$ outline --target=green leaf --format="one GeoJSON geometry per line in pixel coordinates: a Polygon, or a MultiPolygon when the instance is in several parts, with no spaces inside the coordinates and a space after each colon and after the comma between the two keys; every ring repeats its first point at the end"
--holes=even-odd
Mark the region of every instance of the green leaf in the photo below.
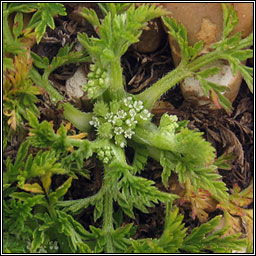
{"type": "Polygon", "coordinates": [[[235,160],[236,156],[231,153],[224,153],[215,160],[214,165],[215,165],[219,168],[217,169],[230,170],[231,170],[231,163],[235,160]]]}
{"type": "Polygon", "coordinates": [[[233,31],[234,27],[238,24],[238,18],[236,13],[232,5],[230,4],[226,4],[222,3],[223,17],[223,32],[222,37],[223,39],[227,38],[229,34],[233,31]]]}
{"type": "MultiPolygon", "coordinates": [[[[73,253],[78,252],[79,252],[80,248],[80,246],[84,243],[84,239],[86,240],[92,238],[92,236],[89,232],[84,229],[82,225],[78,222],[70,215],[62,211],[57,211],[57,218],[55,223],[56,231],[60,234],[65,236],[71,249],[73,253]]],[[[81,249],[83,250],[86,248],[84,247],[81,249]]]]}
{"type": "Polygon", "coordinates": [[[100,198],[96,201],[95,202],[94,217],[94,221],[96,222],[101,216],[103,212],[103,197],[100,198]]]}
{"type": "MultiPolygon", "coordinates": [[[[146,25],[146,22],[152,19],[161,16],[166,12],[159,7],[156,8],[154,5],[142,5],[135,9],[133,5],[124,13],[120,14],[116,14],[122,9],[121,5],[118,7],[112,4],[109,4],[108,7],[112,10],[112,14],[108,12],[99,27],[98,34],[100,38],[92,38],[89,40],[85,33],[81,34],[78,38],[79,40],[89,52],[91,56],[96,58],[102,62],[104,58],[102,56],[103,51],[107,49],[112,52],[113,56],[120,57],[122,56],[131,44],[137,42],[141,33],[142,28],[146,25]]],[[[84,10],[85,16],[89,21],[98,26],[95,15],[92,11],[84,10]]],[[[106,8],[102,4],[103,10],[106,8]]]]}
{"type": "Polygon", "coordinates": [[[8,58],[4,57],[3,60],[3,72],[4,72],[8,69],[12,70],[13,71],[15,70],[12,58],[8,58]]]}
{"type": "Polygon", "coordinates": [[[220,220],[221,216],[216,216],[211,220],[197,227],[192,230],[191,234],[186,237],[182,246],[182,249],[191,253],[198,253],[203,252],[206,248],[216,253],[231,253],[232,250],[240,250],[246,245],[246,241],[243,239],[237,239],[241,234],[232,235],[223,237],[224,232],[228,229],[225,228],[218,231],[213,231],[218,224],[220,220]]]}
{"type": "Polygon", "coordinates": [[[133,144],[134,150],[135,150],[134,154],[133,165],[132,163],[133,168],[132,172],[135,176],[136,173],[138,173],[140,174],[147,162],[149,153],[148,152],[147,148],[142,146],[138,144],[133,144]]]}
{"type": "Polygon", "coordinates": [[[31,52],[31,56],[33,59],[34,64],[39,68],[44,69],[46,69],[48,67],[49,63],[49,61],[47,57],[43,57],[43,58],[36,54],[37,53],[31,52]]]}
{"type": "Polygon", "coordinates": [[[48,26],[52,29],[56,28],[55,27],[54,18],[57,14],[63,16],[67,15],[64,5],[59,3],[38,3],[38,7],[37,11],[32,17],[28,25],[28,28],[35,28],[37,43],[39,43],[44,34],[46,30],[47,25],[48,26]]]}
{"type": "Polygon", "coordinates": [[[49,201],[53,204],[55,204],[58,200],[58,199],[66,194],[71,185],[72,181],[72,177],[69,177],[66,181],[53,192],[52,192],[48,195],[49,201]]]}
{"type": "MultiPolygon", "coordinates": [[[[131,207],[135,207],[141,211],[147,213],[148,211],[146,207],[151,207],[155,205],[152,203],[158,203],[158,201],[165,202],[170,202],[179,197],[172,194],[159,191],[155,186],[153,186],[154,182],[150,180],[140,177],[134,176],[127,171],[124,176],[121,180],[118,185],[122,192],[122,199],[126,200],[127,204],[126,207],[123,207],[124,212],[130,213],[131,207]]],[[[124,204],[120,201],[121,205],[124,204]]]]}
{"type": "Polygon", "coordinates": [[[96,13],[94,9],[83,8],[81,12],[80,13],[81,16],[88,20],[88,22],[89,22],[95,27],[99,27],[100,25],[100,23],[96,13]]]}
{"type": "Polygon", "coordinates": [[[37,250],[43,243],[45,239],[45,233],[41,231],[40,230],[39,226],[33,233],[33,239],[30,250],[31,253],[35,253],[37,250]]]}
{"type": "Polygon", "coordinates": [[[36,3],[10,3],[8,6],[8,11],[10,15],[13,12],[19,12],[28,13],[33,12],[38,8],[38,4],[36,3]]]}
{"type": "Polygon", "coordinates": [[[15,16],[14,20],[13,29],[14,30],[12,30],[15,37],[16,38],[18,38],[20,35],[22,31],[23,27],[23,16],[21,12],[18,12],[15,16]]]}
{"type": "Polygon", "coordinates": [[[29,147],[29,143],[30,142],[26,141],[22,143],[18,150],[14,164],[11,163],[11,159],[9,158],[7,158],[6,168],[7,167],[5,178],[7,180],[4,182],[8,183],[11,183],[17,180],[17,177],[19,173],[20,169],[22,169],[24,166],[24,159],[26,158],[28,151],[29,147]]]}
{"type": "Polygon", "coordinates": [[[169,177],[171,176],[171,171],[175,170],[176,166],[176,161],[175,156],[170,153],[169,153],[162,151],[161,154],[160,159],[160,163],[163,168],[163,170],[161,176],[163,185],[167,188],[169,187],[168,184],[169,177]],[[168,154],[168,156],[165,156],[165,154],[168,154]],[[173,157],[173,161],[172,159],[173,157]]]}
{"type": "Polygon", "coordinates": [[[221,71],[220,68],[213,66],[205,70],[197,72],[196,75],[202,78],[209,78],[207,77],[212,76],[220,72],[221,71]]]}
{"type": "MultiPolygon", "coordinates": [[[[163,22],[166,27],[167,27],[168,31],[168,32],[177,42],[179,46],[181,52],[182,60],[183,62],[187,62],[191,56],[189,56],[189,48],[187,38],[187,32],[185,28],[182,24],[177,22],[175,19],[167,17],[162,17],[163,22]]],[[[201,44],[200,47],[197,43],[195,50],[196,51],[201,48],[201,44]]],[[[193,53],[193,59],[195,54],[196,53],[193,53]]]]}
{"type": "Polygon", "coordinates": [[[110,12],[113,18],[116,15],[123,13],[127,8],[131,6],[132,3],[98,3],[98,4],[104,15],[106,15],[110,12]]]}

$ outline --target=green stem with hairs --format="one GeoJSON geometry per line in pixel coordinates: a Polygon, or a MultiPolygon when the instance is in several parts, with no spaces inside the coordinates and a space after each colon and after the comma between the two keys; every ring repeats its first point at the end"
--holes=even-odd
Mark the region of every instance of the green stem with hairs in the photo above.
{"type": "Polygon", "coordinates": [[[174,70],[173,70],[166,75],[155,83],[155,84],[136,96],[136,97],[144,102],[144,106],[149,110],[151,110],[156,101],[167,91],[178,83],[186,77],[187,77],[193,74],[192,73],[182,65],[180,65],[174,70]]]}
{"type": "Polygon", "coordinates": [[[105,249],[105,253],[114,253],[114,249],[112,241],[112,233],[114,229],[113,226],[113,197],[111,192],[110,191],[106,191],[106,192],[104,195],[104,205],[103,224],[103,231],[105,236],[106,242],[105,249]]]}
{"type": "Polygon", "coordinates": [[[123,82],[123,75],[120,59],[119,57],[115,57],[110,63],[110,69],[109,67],[110,76],[109,74],[110,80],[110,86],[108,90],[108,96],[110,100],[115,100],[113,99],[120,100],[125,94],[125,92],[123,82]]]}
{"type": "Polygon", "coordinates": [[[186,64],[182,63],[175,69],[170,72],[162,78],[155,83],[155,84],[144,91],[137,95],[137,98],[143,101],[147,110],[151,110],[156,101],[160,99],[161,96],[174,86],[187,77],[191,76],[201,68],[217,60],[225,59],[224,52],[220,51],[214,51],[207,54],[203,55],[192,61],[186,64]]]}
{"type": "MultiPolygon", "coordinates": [[[[81,131],[88,132],[92,129],[89,123],[92,117],[92,113],[86,113],[82,112],[69,103],[61,103],[59,107],[63,107],[64,111],[64,117],[69,121],[78,129],[81,131]]],[[[62,95],[54,88],[53,87],[49,81],[47,72],[42,77],[34,67],[30,71],[30,76],[33,81],[36,85],[40,87],[48,93],[52,102],[56,104],[58,102],[63,100],[64,99],[62,95]]]]}

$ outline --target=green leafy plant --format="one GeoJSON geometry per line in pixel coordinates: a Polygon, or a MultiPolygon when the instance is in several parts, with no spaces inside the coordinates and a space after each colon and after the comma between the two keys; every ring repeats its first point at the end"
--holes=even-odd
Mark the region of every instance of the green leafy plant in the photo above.
{"type": "Polygon", "coordinates": [[[36,95],[42,94],[42,90],[31,81],[30,71],[32,67],[32,59],[30,53],[30,45],[36,40],[38,44],[45,33],[47,25],[54,30],[55,26],[53,17],[57,15],[66,15],[64,5],[56,3],[52,4],[44,3],[30,3],[26,4],[14,3],[3,3],[3,28],[4,32],[3,39],[3,103],[4,125],[5,140],[7,140],[13,132],[20,129],[24,123],[24,118],[27,119],[26,109],[31,110],[35,115],[39,116],[39,112],[36,106],[38,100],[36,95]],[[31,18],[28,24],[26,24],[24,15],[31,14],[31,18]]]}
{"type": "MultiPolygon", "coordinates": [[[[28,110],[26,117],[31,128],[27,141],[22,145],[14,163],[8,158],[5,178],[6,198],[5,202],[6,250],[12,251],[10,245],[14,239],[26,241],[28,249],[23,245],[20,251],[33,253],[41,251],[60,253],[104,253],[145,252],[175,253],[183,251],[196,253],[208,250],[215,252],[228,252],[245,246],[245,240],[239,238],[240,234],[222,237],[227,228],[214,231],[221,217],[216,217],[196,228],[188,235],[182,223],[183,216],[178,213],[178,207],[171,207],[177,195],[162,191],[154,186],[155,182],[140,176],[149,157],[159,161],[163,168],[162,175],[162,182],[166,189],[172,172],[176,173],[181,184],[190,183],[194,191],[207,190],[215,200],[223,204],[229,200],[227,188],[217,171],[215,148],[203,138],[202,133],[187,128],[187,121],[179,122],[176,116],[162,115],[159,126],[153,124],[151,110],[154,104],[164,93],[186,77],[195,75],[199,78],[206,93],[212,90],[218,95],[220,103],[228,109],[230,105],[222,95],[223,87],[203,80],[219,70],[210,68],[200,73],[200,68],[218,59],[224,59],[231,63],[234,72],[240,69],[250,88],[252,84],[252,69],[241,66],[240,61],[252,56],[252,50],[242,50],[252,44],[252,35],[242,40],[240,34],[228,37],[235,25],[236,14],[230,5],[228,9],[223,4],[224,18],[223,39],[211,47],[213,51],[203,56],[198,55],[203,46],[202,41],[193,46],[188,46],[185,28],[174,20],[166,17],[161,17],[170,34],[176,38],[182,53],[182,60],[179,66],[160,79],[153,85],[137,95],[126,93],[121,64],[121,57],[133,43],[138,42],[143,28],[151,19],[165,15],[165,10],[153,5],[142,5],[137,8],[133,5],[106,3],[99,5],[105,16],[101,21],[94,10],[84,9],[81,14],[95,27],[98,37],[90,37],[85,33],[79,33],[78,39],[86,49],[83,53],[72,51],[72,45],[67,45],[60,49],[56,57],[51,61],[32,53],[33,63],[37,68],[44,69],[41,76],[35,67],[30,68],[29,75],[33,82],[48,93],[52,101],[64,109],[64,117],[80,130],[90,133],[90,139],[70,137],[63,124],[57,133],[52,126],[47,120],[40,123],[34,111],[28,110]],[[51,72],[62,65],[75,62],[90,62],[90,71],[84,89],[93,104],[93,111],[89,113],[81,112],[69,103],[60,102],[63,98],[47,79],[51,72]],[[77,200],[62,200],[71,185],[71,178],[67,179],[63,185],[54,190],[50,187],[53,174],[69,175],[77,179],[75,170],[83,169],[84,160],[95,157],[100,161],[103,174],[102,186],[96,194],[77,200]],[[118,225],[114,217],[114,203],[118,204],[122,213],[134,218],[134,207],[145,213],[160,202],[166,204],[166,214],[164,230],[160,238],[133,240],[134,224],[118,225]],[[94,206],[94,221],[100,221],[100,227],[90,226],[90,231],[86,230],[73,216],[85,210],[90,205],[94,206]],[[26,236],[22,237],[23,231],[15,235],[14,230],[8,231],[9,226],[21,208],[23,213],[19,219],[21,226],[29,228],[26,236]],[[127,162],[125,148],[134,149],[134,158],[132,163],[127,162]],[[41,149],[35,156],[27,155],[29,146],[41,149]],[[19,191],[13,190],[12,184],[17,182],[19,191]],[[28,225],[29,220],[33,220],[33,226],[28,225]]],[[[31,19],[39,40],[45,29],[45,25],[48,21],[52,29],[53,25],[51,17],[57,13],[64,14],[64,10],[57,3],[51,8],[51,4],[41,4],[37,14],[31,19]],[[37,28],[38,16],[51,9],[44,17],[43,25],[37,28]]]]}

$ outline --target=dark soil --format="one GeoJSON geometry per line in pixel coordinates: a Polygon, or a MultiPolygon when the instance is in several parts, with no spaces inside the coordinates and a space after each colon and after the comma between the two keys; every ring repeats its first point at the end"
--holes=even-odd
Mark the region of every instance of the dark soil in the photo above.
{"type": "MultiPolygon", "coordinates": [[[[189,127],[204,132],[205,139],[211,142],[216,149],[218,157],[225,152],[233,153],[236,157],[232,164],[231,171],[219,170],[228,188],[232,189],[234,183],[238,183],[242,189],[247,187],[253,178],[253,166],[254,146],[253,142],[254,106],[254,99],[245,82],[243,81],[238,95],[233,104],[234,109],[230,116],[223,110],[212,111],[206,106],[197,107],[184,100],[178,85],[173,89],[166,93],[161,99],[166,103],[170,103],[173,105],[163,104],[163,107],[152,110],[155,115],[154,120],[157,122],[163,113],[176,114],[180,120],[190,120],[189,127]]],[[[168,42],[165,37],[161,48],[152,53],[142,54],[136,51],[134,47],[130,47],[126,54],[122,57],[122,63],[128,91],[135,94],[145,89],[174,68],[168,42]]],[[[66,4],[68,16],[56,18],[56,30],[47,30],[47,35],[41,43],[31,50],[42,56],[47,56],[50,60],[54,57],[62,45],[66,43],[77,42],[77,32],[86,32],[90,36],[95,34],[92,28],[89,24],[74,19],[74,15],[79,4],[66,4]]],[[[124,222],[128,223],[133,221],[137,227],[135,238],[154,237],[160,237],[164,225],[165,207],[160,204],[155,207],[149,209],[149,214],[145,214],[135,210],[135,221],[124,216],[124,222]]],[[[91,159],[86,162],[86,168],[91,171],[91,180],[81,177],[77,180],[73,181],[72,186],[66,196],[66,200],[84,198],[94,194],[98,191],[101,185],[102,176],[100,164],[95,159],[91,159]]],[[[52,104],[46,94],[40,97],[39,107],[41,114],[41,120],[54,120],[55,128],[57,129],[62,120],[62,113],[52,104]]],[[[65,96],[65,81],[73,75],[79,65],[67,65],[56,71],[51,75],[51,79],[58,90],[65,96]]],[[[155,181],[158,188],[164,190],[161,181],[161,166],[156,162],[150,159],[142,175],[147,178],[155,181]]],[[[75,218],[88,229],[89,225],[96,225],[93,221],[93,207],[89,207],[75,218]]],[[[180,210],[184,215],[184,222],[189,231],[194,227],[200,224],[198,219],[192,219],[190,210],[186,207],[181,206],[180,210]]],[[[14,136],[11,143],[7,147],[4,153],[4,160],[8,156],[15,157],[18,148],[22,139],[14,136]]],[[[56,187],[63,183],[64,177],[54,177],[52,186],[56,187]]],[[[221,210],[217,210],[209,216],[213,216],[219,214],[221,210]]],[[[96,226],[101,224],[99,220],[96,226]]]]}

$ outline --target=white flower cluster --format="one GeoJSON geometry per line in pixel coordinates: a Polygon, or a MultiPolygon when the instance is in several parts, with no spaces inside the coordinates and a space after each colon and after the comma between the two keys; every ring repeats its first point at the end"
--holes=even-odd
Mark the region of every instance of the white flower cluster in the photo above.
{"type": "Polygon", "coordinates": [[[162,116],[160,122],[160,131],[165,132],[171,133],[175,133],[176,128],[180,127],[179,126],[178,121],[178,117],[175,115],[169,115],[166,113],[163,115],[162,116]]]}
{"type": "Polygon", "coordinates": [[[111,102],[108,107],[106,104],[105,109],[108,108],[108,112],[104,115],[99,116],[95,115],[89,123],[97,129],[99,134],[106,132],[108,128],[108,134],[105,134],[104,138],[110,138],[114,137],[116,144],[122,147],[126,147],[126,139],[131,139],[134,134],[134,130],[137,124],[140,124],[151,120],[151,114],[148,110],[143,107],[143,102],[139,100],[135,100],[131,97],[127,97],[118,102],[111,102]],[[108,123],[108,125],[105,124],[108,123]]]}
{"type": "Polygon", "coordinates": [[[98,67],[97,68],[95,64],[91,64],[90,67],[91,72],[88,73],[88,83],[82,88],[87,91],[87,94],[89,98],[95,98],[97,97],[107,89],[109,80],[105,71],[98,67]]]}

